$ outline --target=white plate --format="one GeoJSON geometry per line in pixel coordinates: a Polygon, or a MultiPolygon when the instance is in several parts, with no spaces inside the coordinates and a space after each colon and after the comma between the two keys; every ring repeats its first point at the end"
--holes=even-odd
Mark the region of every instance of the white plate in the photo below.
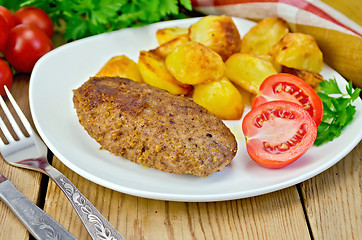
{"type": "MultiPolygon", "coordinates": [[[[241,130],[241,121],[227,121],[226,123],[235,134],[238,141],[238,152],[233,162],[222,171],[205,178],[167,173],[153,169],[146,168],[119,157],[114,156],[106,151],[99,150],[99,145],[90,137],[79,123],[72,102],[72,90],[77,88],[90,77],[94,75],[112,56],[124,54],[137,62],[139,50],[147,50],[157,47],[155,35],[157,29],[173,26],[187,27],[198,19],[186,19],[159,23],[140,28],[126,29],[91,37],[64,45],[50,52],[38,61],[33,71],[30,82],[30,106],[35,125],[41,136],[52,152],[68,167],[85,178],[110,189],[137,196],[156,199],[180,201],[216,201],[243,198],[263,194],[285,188],[310,178],[325,170],[336,163],[355,147],[362,138],[362,104],[360,99],[356,100],[357,112],[353,121],[343,132],[341,136],[333,141],[318,147],[314,146],[304,155],[294,163],[282,169],[274,170],[263,168],[252,161],[247,154],[241,130]]],[[[335,77],[340,85],[346,85],[346,81],[336,72],[326,65],[321,73],[326,79],[335,77]]],[[[234,18],[241,35],[244,35],[255,23],[242,19],[234,18]]]]}

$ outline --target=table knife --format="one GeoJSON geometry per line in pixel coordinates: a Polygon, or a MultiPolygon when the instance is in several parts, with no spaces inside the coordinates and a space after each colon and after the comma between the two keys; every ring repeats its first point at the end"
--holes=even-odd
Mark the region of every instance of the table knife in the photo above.
{"type": "Polygon", "coordinates": [[[56,240],[66,239],[68,240],[77,239],[61,225],[56,221],[48,215],[41,209],[27,198],[19,191],[15,187],[7,178],[0,174],[0,197],[4,202],[18,218],[24,225],[28,230],[36,239],[41,240],[47,239],[56,240]]]}

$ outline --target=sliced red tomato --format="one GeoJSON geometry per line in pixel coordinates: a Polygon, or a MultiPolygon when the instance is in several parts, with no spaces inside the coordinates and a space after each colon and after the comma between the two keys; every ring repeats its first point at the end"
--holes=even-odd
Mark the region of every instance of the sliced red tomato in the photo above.
{"type": "Polygon", "coordinates": [[[242,123],[242,128],[246,141],[246,145],[249,156],[256,162],[263,166],[270,168],[281,168],[293,162],[306,152],[313,144],[316,138],[317,132],[317,127],[315,122],[307,111],[303,107],[296,103],[287,101],[270,101],[251,109],[245,116],[242,123]]]}
{"type": "Polygon", "coordinates": [[[283,100],[294,102],[300,104],[312,117],[318,126],[322,120],[323,116],[323,105],[321,100],[313,88],[308,85],[305,81],[293,75],[284,73],[280,73],[271,76],[265,79],[260,86],[259,91],[252,105],[253,108],[268,101],[283,100]]]}

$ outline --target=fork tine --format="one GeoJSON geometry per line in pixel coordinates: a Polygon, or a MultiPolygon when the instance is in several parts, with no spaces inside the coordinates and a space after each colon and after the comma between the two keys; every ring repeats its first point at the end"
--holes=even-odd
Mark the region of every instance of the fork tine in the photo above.
{"type": "MultiPolygon", "coordinates": [[[[8,141],[15,140],[9,131],[2,118],[0,118],[0,128],[3,133],[5,136],[5,137],[8,141]]],[[[3,99],[0,95],[0,101],[1,107],[4,103],[5,104],[3,99]]]]}
{"type": "MultiPolygon", "coordinates": [[[[4,86],[6,94],[17,114],[25,128],[29,135],[31,135],[35,132],[34,131],[26,117],[18,105],[15,100],[6,86],[4,86]]],[[[21,134],[23,134],[22,133],[19,127],[16,125],[21,134]]],[[[12,120],[14,120],[13,117],[12,120]]],[[[14,122],[15,124],[15,121],[14,122]]]]}
{"type": "MultiPolygon", "coordinates": [[[[11,113],[4,100],[1,97],[0,104],[1,106],[13,129],[18,137],[24,137],[24,135],[19,127],[11,113]]],[[[7,89],[6,86],[4,86],[5,90],[7,89]]],[[[5,124],[3,127],[7,128],[6,127],[5,124]]],[[[8,95],[8,92],[7,93],[8,95]]],[[[9,98],[9,95],[8,96],[9,98]]]]}

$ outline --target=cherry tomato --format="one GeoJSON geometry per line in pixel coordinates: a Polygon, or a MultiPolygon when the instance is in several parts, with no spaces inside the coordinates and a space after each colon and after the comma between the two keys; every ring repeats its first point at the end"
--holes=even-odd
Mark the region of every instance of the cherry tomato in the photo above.
{"type": "Polygon", "coordinates": [[[9,28],[10,29],[15,26],[15,18],[11,12],[6,8],[2,6],[0,6],[0,15],[2,15],[4,17],[5,21],[7,24],[9,28]]]}
{"type": "Polygon", "coordinates": [[[0,14],[0,53],[3,50],[7,42],[9,33],[9,29],[7,24],[6,23],[4,18],[0,14]]]}
{"type": "Polygon", "coordinates": [[[35,26],[39,28],[45,32],[48,36],[50,38],[52,37],[53,33],[53,26],[52,21],[47,13],[41,9],[36,7],[23,7],[16,11],[14,14],[16,21],[17,24],[26,24],[35,26]]]}
{"type": "Polygon", "coordinates": [[[21,72],[30,73],[32,70],[35,64],[41,57],[52,49],[52,43],[50,39],[43,31],[36,27],[29,25],[20,24],[16,26],[10,30],[7,44],[3,52],[6,59],[16,70],[21,72]]]}
{"type": "Polygon", "coordinates": [[[296,103],[287,101],[270,101],[251,109],[245,116],[242,123],[242,128],[246,141],[246,145],[249,156],[256,162],[265,167],[272,168],[281,168],[293,162],[306,152],[312,145],[316,139],[317,129],[315,122],[307,111],[303,107],[296,103]]]}
{"type": "Polygon", "coordinates": [[[7,64],[7,63],[0,59],[0,95],[3,96],[7,93],[5,93],[4,85],[6,85],[9,90],[11,86],[13,81],[12,72],[10,68],[7,64]]]}
{"type": "Polygon", "coordinates": [[[253,102],[252,107],[255,107],[259,105],[268,101],[281,100],[291,101],[300,104],[304,109],[308,111],[318,126],[322,120],[323,116],[323,105],[321,100],[313,88],[308,85],[305,81],[293,75],[284,73],[280,73],[271,76],[265,79],[262,83],[259,89],[259,92],[253,102]]]}

